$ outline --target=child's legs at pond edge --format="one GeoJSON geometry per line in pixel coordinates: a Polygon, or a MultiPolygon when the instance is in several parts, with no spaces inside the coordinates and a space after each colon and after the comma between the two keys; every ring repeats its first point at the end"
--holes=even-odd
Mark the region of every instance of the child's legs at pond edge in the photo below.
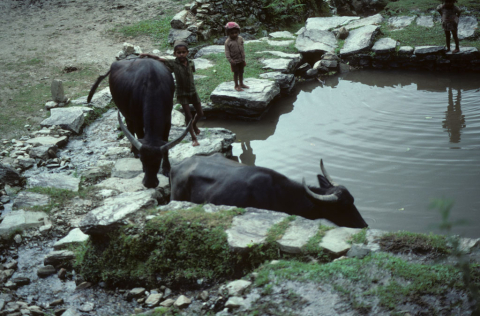
{"type": "Polygon", "coordinates": [[[448,50],[450,50],[450,31],[445,31],[446,41],[446,45],[448,50]]]}
{"type": "MultiPolygon", "coordinates": [[[[182,104],[182,108],[183,108],[185,115],[185,119],[187,125],[192,119],[192,115],[190,109],[189,104],[182,104]]],[[[192,124],[190,128],[190,132],[192,140],[196,140],[196,138],[193,127],[194,124],[192,124]]]]}
{"type": "Polygon", "coordinates": [[[459,31],[456,30],[452,31],[452,33],[455,43],[457,51],[459,49],[459,45],[458,32],[459,31]]]}

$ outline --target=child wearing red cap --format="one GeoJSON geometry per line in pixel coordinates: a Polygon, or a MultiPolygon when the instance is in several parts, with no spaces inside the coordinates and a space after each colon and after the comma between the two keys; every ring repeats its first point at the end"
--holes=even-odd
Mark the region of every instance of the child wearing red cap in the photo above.
{"type": "Polygon", "coordinates": [[[240,29],[239,25],[235,22],[228,22],[225,27],[228,38],[225,43],[225,53],[227,58],[231,65],[231,69],[234,74],[235,90],[238,91],[243,91],[242,88],[246,89],[250,88],[243,83],[243,79],[244,67],[246,66],[244,46],[244,39],[239,35],[240,29]]]}

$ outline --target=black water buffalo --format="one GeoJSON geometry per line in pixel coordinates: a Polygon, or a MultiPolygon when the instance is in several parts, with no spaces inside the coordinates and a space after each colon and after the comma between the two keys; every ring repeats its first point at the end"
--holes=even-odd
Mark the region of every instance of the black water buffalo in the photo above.
{"type": "Polygon", "coordinates": [[[92,87],[88,97],[88,102],[90,102],[96,89],[102,80],[110,74],[109,81],[110,90],[115,104],[126,119],[127,127],[123,124],[119,112],[118,117],[121,129],[132,144],[135,155],[140,157],[145,175],[143,181],[144,187],[151,188],[157,187],[159,182],[157,174],[162,164],[162,174],[168,176],[170,169],[170,164],[168,158],[168,150],[180,142],[186,135],[190,125],[186,129],[182,135],[173,141],[168,142],[171,125],[171,114],[173,106],[174,83],[172,74],[168,70],[163,63],[150,59],[141,59],[137,58],[130,60],[122,60],[113,63],[109,71],[104,76],[100,76],[92,87]]]}
{"type": "Polygon", "coordinates": [[[219,153],[211,156],[194,156],[173,167],[170,174],[171,188],[171,200],[188,201],[196,203],[211,203],[219,205],[229,205],[241,207],[252,207],[282,212],[293,215],[298,215],[310,219],[322,218],[327,219],[340,226],[363,228],[368,226],[354,205],[354,199],[346,188],[333,182],[323,166],[323,162],[319,163],[324,176],[317,175],[320,187],[307,187],[303,178],[303,185],[267,168],[244,165],[228,159],[219,153]]]}

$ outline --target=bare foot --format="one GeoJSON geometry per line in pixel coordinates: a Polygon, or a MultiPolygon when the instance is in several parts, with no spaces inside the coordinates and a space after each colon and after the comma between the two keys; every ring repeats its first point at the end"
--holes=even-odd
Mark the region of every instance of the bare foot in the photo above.
{"type": "Polygon", "coordinates": [[[239,91],[243,91],[243,90],[240,86],[236,86],[235,89],[235,90],[241,92],[239,91]]]}
{"type": "Polygon", "coordinates": [[[192,146],[195,147],[200,145],[198,141],[198,139],[197,141],[196,139],[192,141],[192,146]]]}
{"type": "Polygon", "coordinates": [[[451,52],[453,53],[458,53],[459,51],[459,49],[456,49],[451,52]]]}
{"type": "Polygon", "coordinates": [[[200,131],[198,127],[196,126],[192,127],[194,128],[194,131],[196,135],[199,135],[200,133],[200,131]]]}
{"type": "Polygon", "coordinates": [[[249,89],[249,86],[244,85],[246,84],[241,84],[240,87],[242,88],[249,89]]]}
{"type": "Polygon", "coordinates": [[[450,52],[450,48],[448,48],[444,51],[449,52],[450,52]]]}

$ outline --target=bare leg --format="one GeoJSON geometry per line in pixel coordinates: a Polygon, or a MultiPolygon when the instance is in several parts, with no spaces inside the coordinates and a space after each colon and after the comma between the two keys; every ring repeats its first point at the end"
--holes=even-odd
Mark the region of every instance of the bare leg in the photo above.
{"type": "Polygon", "coordinates": [[[200,135],[200,131],[196,124],[203,116],[204,115],[203,112],[201,105],[201,103],[200,103],[193,104],[193,105],[196,111],[196,115],[195,115],[193,123],[192,123],[194,131],[195,131],[196,135],[200,135]]]}
{"type": "Polygon", "coordinates": [[[452,33],[455,43],[456,47],[454,51],[451,52],[454,53],[458,53],[459,51],[459,42],[457,30],[453,30],[455,31],[452,31],[452,33]]]}
{"type": "Polygon", "coordinates": [[[239,74],[240,87],[243,88],[247,89],[250,87],[246,85],[243,82],[243,72],[242,72],[240,73],[239,74]]]}
{"type": "Polygon", "coordinates": [[[449,52],[450,50],[450,31],[445,31],[446,41],[447,50],[445,51],[449,52]]]}
{"type": "MultiPolygon", "coordinates": [[[[192,119],[192,115],[188,104],[182,104],[182,108],[183,108],[185,114],[185,118],[187,123],[191,121],[192,119]]],[[[194,146],[198,146],[199,144],[197,140],[196,136],[194,132],[193,126],[195,124],[191,124],[193,125],[190,127],[190,132],[192,140],[192,145],[194,146]]]]}
{"type": "Polygon", "coordinates": [[[239,85],[239,74],[238,72],[234,72],[234,76],[235,88],[236,91],[243,91],[239,85]]]}

